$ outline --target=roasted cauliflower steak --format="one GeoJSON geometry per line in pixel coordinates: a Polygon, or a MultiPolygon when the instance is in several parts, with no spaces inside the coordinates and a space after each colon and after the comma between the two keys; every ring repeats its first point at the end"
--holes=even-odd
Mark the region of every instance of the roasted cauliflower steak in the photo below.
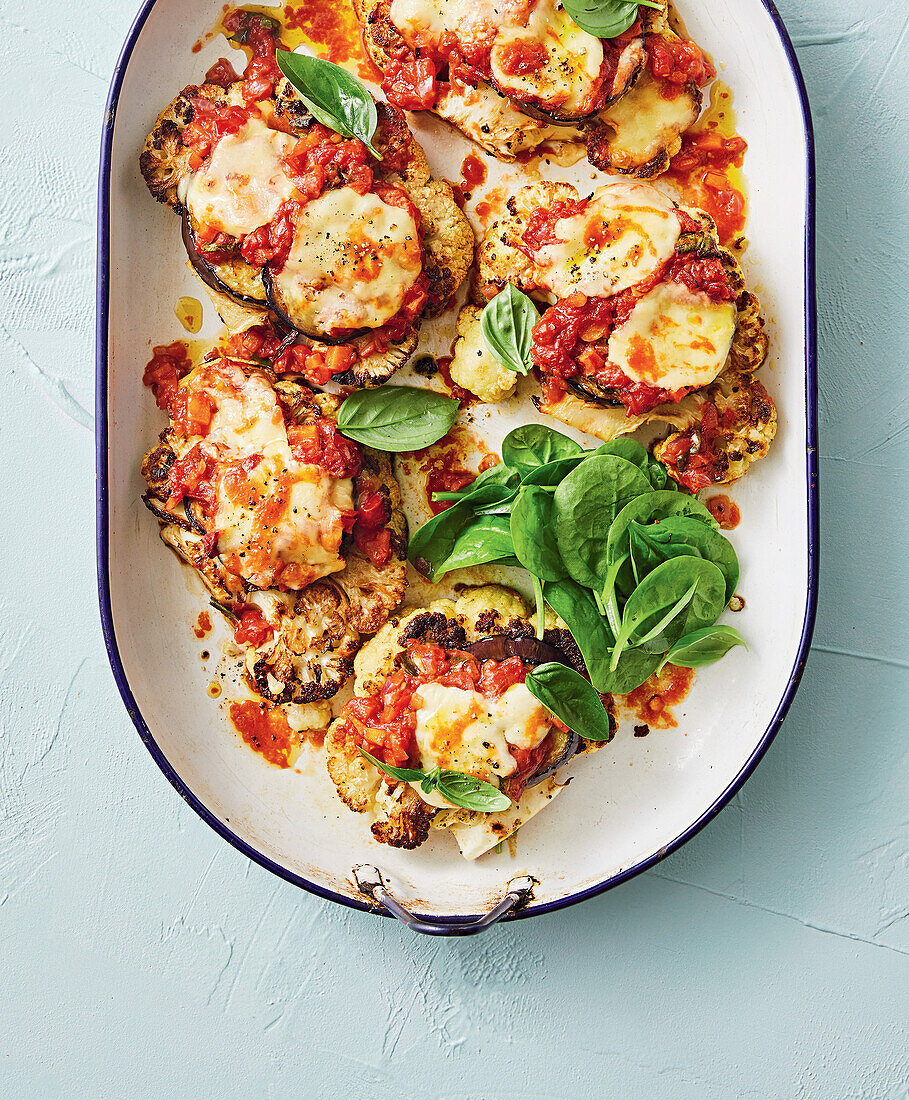
{"type": "MultiPolygon", "coordinates": [[[[604,442],[633,432],[649,423],[666,424],[680,434],[699,426],[703,407],[708,402],[731,412],[735,419],[727,431],[729,462],[720,461],[717,480],[726,483],[741,477],[751,463],[765,455],[776,430],[776,413],[766,389],[751,376],[767,358],[768,340],[759,300],[746,286],[741,267],[733,253],[719,245],[714,221],[703,211],[688,208],[685,212],[697,222],[697,256],[719,260],[735,295],[735,327],[726,363],[714,381],[674,402],[661,404],[643,414],[629,415],[624,406],[589,380],[570,380],[570,388],[553,401],[537,395],[532,399],[540,411],[604,442]]],[[[484,303],[496,295],[510,282],[539,301],[544,309],[550,297],[539,290],[534,263],[518,246],[524,229],[535,211],[578,199],[577,191],[569,184],[538,182],[523,188],[507,202],[505,215],[489,226],[477,249],[477,262],[472,291],[475,302],[484,303]]],[[[478,307],[469,306],[459,327],[461,342],[456,346],[454,362],[479,365],[471,376],[465,367],[457,381],[477,394],[489,372],[475,352],[481,348],[478,307]]],[[[668,453],[664,444],[654,452],[662,462],[668,453]]],[[[666,462],[671,474],[674,466],[666,462]]]]}
{"type": "MultiPolygon", "coordinates": [[[[381,843],[410,850],[428,839],[430,827],[451,828],[467,858],[474,858],[520,827],[561,789],[553,777],[525,791],[514,807],[501,813],[485,814],[463,810],[440,810],[424,802],[410,785],[389,783],[372,763],[362,757],[342,718],[332,723],[325,740],[327,769],[340,798],[352,812],[373,814],[372,835],[381,843]],[[476,850],[477,837],[485,839],[476,850]]],[[[517,592],[498,584],[462,589],[455,599],[438,599],[428,606],[393,617],[362,647],[354,660],[354,695],[363,697],[379,690],[388,676],[399,670],[409,641],[429,642],[454,650],[495,634],[517,637],[534,636],[525,601],[517,592]]],[[[583,658],[564,624],[549,610],[544,640],[562,651],[575,668],[584,672],[583,658]]],[[[591,752],[603,744],[581,740],[579,752],[591,752]]]]}
{"type": "MultiPolygon", "coordinates": [[[[364,635],[375,633],[402,599],[406,586],[407,522],[401,507],[401,494],[388,454],[361,447],[364,474],[385,500],[392,556],[386,565],[378,567],[346,536],[342,544],[343,568],[298,590],[260,589],[229,570],[220,556],[206,551],[204,532],[189,501],[170,509],[169,473],[185,444],[169,426],[142,461],[142,473],[148,486],[142,500],[159,520],[161,539],[198,573],[216,604],[227,609],[239,603],[259,608],[273,635],[260,644],[245,643],[244,675],[250,687],[272,703],[309,703],[332,698],[353,672],[353,659],[364,635]]],[[[329,394],[316,394],[302,383],[251,363],[240,364],[245,374],[265,378],[273,388],[287,421],[303,425],[321,416],[336,419],[341,400],[329,394]]]]}

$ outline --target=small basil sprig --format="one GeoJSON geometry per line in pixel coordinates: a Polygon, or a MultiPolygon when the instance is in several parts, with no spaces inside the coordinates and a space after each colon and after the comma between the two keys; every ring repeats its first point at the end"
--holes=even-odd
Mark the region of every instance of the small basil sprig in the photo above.
{"type": "Polygon", "coordinates": [[[666,654],[656,671],[661,672],[664,666],[668,663],[690,668],[700,667],[717,661],[736,645],[748,648],[740,633],[732,627],[724,625],[713,625],[693,631],[680,638],[666,654]]]}
{"type": "Polygon", "coordinates": [[[211,606],[212,606],[222,613],[227,618],[236,623],[240,622],[239,616],[224,604],[213,598],[209,601],[211,606]]]}
{"type": "Polygon", "coordinates": [[[588,740],[605,742],[613,739],[614,727],[600,697],[589,681],[572,668],[557,662],[548,662],[537,666],[526,675],[525,684],[532,695],[574,732],[588,740]]]}
{"type": "Polygon", "coordinates": [[[303,54],[277,49],[276,56],[278,67],[294,87],[302,101],[317,120],[345,137],[360,140],[378,160],[381,156],[372,143],[377,125],[377,111],[375,101],[366,88],[358,79],[341,67],[330,62],[303,54]]]}
{"type": "Polygon", "coordinates": [[[454,423],[459,407],[458,400],[427,390],[413,387],[384,385],[377,388],[358,391],[346,398],[342,405],[337,419],[338,429],[346,436],[375,449],[395,453],[402,451],[417,450],[436,442],[444,436],[454,423]]]}
{"type": "Polygon", "coordinates": [[[509,282],[505,288],[485,306],[481,315],[481,331],[489,351],[505,368],[518,374],[526,375],[532,367],[530,355],[533,328],[540,317],[531,299],[509,282]]]}
{"type": "Polygon", "coordinates": [[[401,781],[419,784],[425,794],[434,790],[452,804],[470,810],[487,813],[507,810],[513,805],[512,800],[492,784],[457,771],[443,770],[437,767],[429,772],[422,769],[398,768],[385,764],[357,745],[358,752],[372,763],[382,772],[401,781]]]}
{"type": "Polygon", "coordinates": [[[638,18],[638,5],[663,10],[664,4],[651,0],[563,0],[563,7],[575,23],[584,30],[598,38],[614,38],[628,30],[638,18]]]}

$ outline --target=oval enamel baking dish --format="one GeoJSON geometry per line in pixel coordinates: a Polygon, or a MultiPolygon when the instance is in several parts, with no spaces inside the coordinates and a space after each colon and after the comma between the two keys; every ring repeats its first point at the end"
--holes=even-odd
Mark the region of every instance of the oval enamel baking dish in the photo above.
{"type": "MultiPolygon", "coordinates": [[[[414,853],[375,844],[362,818],[345,810],[321,766],[281,770],[266,763],[230,732],[221,710],[206,691],[212,673],[199,660],[200,645],[189,626],[202,606],[202,587],[159,541],[156,523],[142,506],[139,461],[164,424],[140,378],[151,345],[179,337],[173,307],[180,295],[199,293],[184,265],[177,221],[151,201],[137,167],[138,152],[157,111],[227,50],[219,40],[194,55],[189,48],[221,13],[209,0],[149,0],[139,13],[115,70],[105,118],[100,175],[97,289],[97,552],[102,623],[113,672],[131,718],[165,776],[204,820],[241,852],[288,881],[343,905],[401,917],[423,932],[460,935],[505,919],[542,914],[590,897],[651,866],[691,837],[722,808],[748,777],[780,726],[799,681],[813,628],[817,579],[817,505],[813,251],[813,155],[809,109],[793,50],[777,12],[767,0],[732,0],[723,6],[692,0],[680,6],[690,34],[717,59],[720,74],[734,89],[738,128],[750,144],[746,164],[750,205],[745,272],[763,300],[772,350],[761,377],[779,408],[780,428],[770,456],[732,490],[744,518],[733,536],[740,557],[746,609],[734,619],[751,646],[699,671],[674,729],[635,739],[627,721],[609,747],[565,770],[574,780],[552,807],[519,831],[516,849],[466,863],[448,837],[437,836],[414,853]]],[[[467,143],[433,119],[414,118],[435,175],[456,179],[467,143]]],[[[495,412],[489,422],[491,447],[519,420],[495,412]]],[[[598,176],[584,163],[553,177],[587,183],[598,176]]],[[[435,334],[439,347],[447,347],[451,332],[435,334]]]]}

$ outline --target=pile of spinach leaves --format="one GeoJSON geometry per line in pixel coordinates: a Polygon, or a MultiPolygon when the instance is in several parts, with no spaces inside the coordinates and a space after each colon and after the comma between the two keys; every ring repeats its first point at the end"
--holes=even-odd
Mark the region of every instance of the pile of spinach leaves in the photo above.
{"type": "Polygon", "coordinates": [[[600,692],[629,693],[668,662],[694,668],[717,660],[744,640],[734,628],[716,624],[734,592],[739,573],[737,554],[706,507],[676,486],[662,465],[637,441],[621,437],[590,451],[548,426],[530,423],[512,431],[502,443],[502,463],[480,474],[472,484],[456,492],[436,493],[433,499],[451,502],[451,506],[423,525],[411,538],[409,557],[421,573],[434,582],[455,569],[491,563],[524,567],[532,575],[537,603],[537,634],[542,637],[545,603],[565,621],[581,651],[593,686],[600,692]]]}

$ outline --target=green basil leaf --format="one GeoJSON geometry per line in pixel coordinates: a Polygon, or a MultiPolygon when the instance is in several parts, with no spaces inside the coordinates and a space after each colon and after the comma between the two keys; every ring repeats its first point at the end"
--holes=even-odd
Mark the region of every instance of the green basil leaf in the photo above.
{"type": "Polygon", "coordinates": [[[489,351],[506,369],[522,375],[526,375],[532,366],[530,355],[533,328],[540,317],[531,299],[509,282],[504,289],[486,305],[481,314],[481,331],[489,351]]]}
{"type": "Polygon", "coordinates": [[[651,491],[650,481],[639,468],[626,460],[613,455],[594,455],[583,462],[561,482],[555,491],[552,518],[559,551],[569,575],[582,584],[601,591],[607,567],[607,535],[615,517],[628,502],[651,491]]]}
{"type": "Polygon", "coordinates": [[[524,567],[536,577],[548,581],[556,581],[566,576],[566,569],[560,555],[553,528],[552,517],[553,500],[550,493],[539,487],[521,487],[512,507],[510,521],[510,532],[515,555],[524,567]]]}
{"type": "Polygon", "coordinates": [[[577,455],[580,459],[584,457],[584,453],[579,443],[545,425],[533,423],[520,426],[512,431],[503,439],[501,452],[503,463],[519,472],[522,476],[555,460],[577,455]]]}
{"type": "Polygon", "coordinates": [[[344,137],[360,140],[378,160],[381,156],[372,143],[377,125],[377,109],[373,97],[358,79],[341,67],[330,62],[304,54],[277,49],[276,58],[279,69],[293,86],[304,103],[317,121],[332,129],[344,137]]]}
{"type": "Polygon", "coordinates": [[[589,740],[607,742],[613,738],[614,727],[600,697],[589,681],[572,668],[556,662],[549,662],[537,666],[526,675],[525,683],[530,693],[575,733],[589,740]]]}
{"type": "Polygon", "coordinates": [[[406,386],[383,385],[377,388],[358,391],[347,397],[341,406],[337,421],[339,430],[346,436],[375,449],[395,453],[420,449],[438,441],[446,434],[455,421],[459,406],[458,400],[424,389],[406,386]]]}
{"type": "Polygon", "coordinates": [[[658,8],[662,6],[652,0],[563,0],[564,9],[579,27],[598,38],[614,38],[628,30],[638,18],[638,4],[658,8]]]}
{"type": "Polygon", "coordinates": [[[459,568],[467,568],[482,564],[505,563],[516,557],[510,531],[510,517],[491,516],[476,518],[466,526],[456,539],[448,557],[439,563],[434,570],[432,580],[437,580],[446,573],[459,568]]]}
{"type": "Polygon", "coordinates": [[[435,785],[439,793],[454,805],[470,810],[488,813],[508,810],[513,804],[512,800],[494,785],[480,779],[455,771],[441,771],[435,785]]]}
{"type": "Polygon", "coordinates": [[[385,764],[358,745],[356,750],[385,774],[404,782],[419,783],[425,794],[435,789],[452,804],[468,809],[483,812],[493,812],[508,809],[512,804],[512,800],[492,784],[474,777],[455,771],[442,770],[438,767],[428,772],[422,769],[398,768],[385,764]]]}
{"type": "Polygon", "coordinates": [[[382,772],[396,779],[406,782],[420,782],[428,775],[424,770],[394,767],[386,764],[375,757],[358,745],[356,750],[364,757],[372,763],[382,772]]]}
{"type": "Polygon", "coordinates": [[[656,670],[660,672],[667,663],[692,668],[700,667],[717,661],[736,645],[748,648],[740,633],[731,626],[715,625],[701,628],[684,635],[672,646],[656,670]]]}

